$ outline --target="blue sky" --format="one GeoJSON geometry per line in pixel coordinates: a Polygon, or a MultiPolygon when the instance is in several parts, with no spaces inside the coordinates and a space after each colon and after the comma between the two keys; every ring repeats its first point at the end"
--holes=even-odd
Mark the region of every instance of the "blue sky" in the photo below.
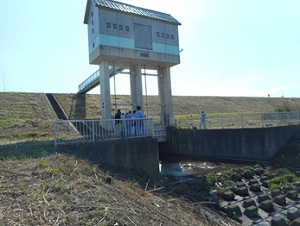
{"type": "MultiPolygon", "coordinates": [[[[300,97],[300,0],[163,0],[120,0],[123,2],[171,14],[175,18],[183,24],[179,28],[179,33],[181,53],[181,64],[171,68],[172,95],[189,96],[252,96],[265,97],[269,94],[273,97],[300,97]]],[[[87,27],[83,22],[86,0],[78,0],[74,2],[58,0],[16,0],[12,1],[0,1],[0,91],[13,92],[76,93],[81,82],[99,68],[94,65],[89,65],[88,54],[87,27]]],[[[117,75],[116,80],[116,94],[129,94],[129,78],[124,75],[117,75]]],[[[147,78],[147,95],[157,95],[157,83],[154,77],[147,78]]],[[[100,93],[100,88],[96,87],[91,93],[100,93]]]]}

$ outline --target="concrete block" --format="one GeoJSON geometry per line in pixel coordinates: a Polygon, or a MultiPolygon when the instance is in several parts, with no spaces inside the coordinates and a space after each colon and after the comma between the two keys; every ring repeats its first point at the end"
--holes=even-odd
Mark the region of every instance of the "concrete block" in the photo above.
{"type": "Polygon", "coordinates": [[[249,185],[257,184],[258,182],[258,180],[256,179],[250,179],[248,182],[249,185]]]}
{"type": "Polygon", "coordinates": [[[224,200],[229,201],[233,201],[234,199],[234,194],[230,191],[226,191],[222,193],[221,196],[224,200]]]}
{"type": "Polygon", "coordinates": [[[247,208],[251,206],[256,206],[255,200],[253,199],[248,199],[244,201],[243,202],[242,206],[245,208],[247,208]]]}
{"type": "Polygon", "coordinates": [[[281,215],[277,214],[276,216],[275,214],[275,217],[271,219],[271,226],[288,226],[288,223],[286,221],[281,215]]]}
{"type": "Polygon", "coordinates": [[[300,218],[298,218],[293,221],[292,222],[290,225],[291,226],[300,226],[300,218]]]}
{"type": "Polygon", "coordinates": [[[282,206],[286,204],[286,199],[285,195],[280,195],[276,196],[273,200],[273,202],[277,204],[282,206]]]}
{"type": "Polygon", "coordinates": [[[261,194],[257,196],[258,200],[259,204],[260,203],[266,200],[270,200],[270,197],[266,194],[261,194]]]}
{"type": "Polygon", "coordinates": [[[269,186],[269,180],[262,182],[262,186],[266,188],[270,187],[269,186]]]}
{"type": "Polygon", "coordinates": [[[275,189],[271,191],[271,195],[273,198],[277,196],[282,194],[282,191],[279,189],[275,189]]]}
{"type": "Polygon", "coordinates": [[[260,208],[265,211],[269,213],[273,211],[274,210],[274,206],[272,201],[270,200],[266,200],[262,202],[261,202],[259,206],[259,208],[260,208]]]}
{"type": "Polygon", "coordinates": [[[264,182],[269,180],[269,177],[267,176],[261,176],[260,179],[261,182],[264,182]]]}
{"type": "Polygon", "coordinates": [[[292,191],[288,191],[286,195],[287,198],[294,200],[298,199],[298,194],[299,196],[298,191],[294,190],[290,190],[292,191]]]}
{"type": "Polygon", "coordinates": [[[251,184],[249,189],[251,190],[249,191],[256,192],[260,192],[261,191],[261,187],[259,183],[255,183],[257,184],[251,184]]]}
{"type": "Polygon", "coordinates": [[[290,209],[287,211],[287,217],[290,221],[294,221],[295,219],[300,218],[300,213],[298,209],[294,207],[290,209]]]}
{"type": "Polygon", "coordinates": [[[282,187],[283,194],[284,193],[286,193],[294,189],[292,186],[286,186],[288,185],[282,187]]]}
{"type": "Polygon", "coordinates": [[[225,213],[230,217],[235,218],[242,215],[242,213],[239,206],[236,204],[235,204],[225,207],[225,213]]]}
{"type": "Polygon", "coordinates": [[[242,175],[244,178],[249,179],[253,178],[253,173],[249,170],[247,170],[243,172],[242,175]]]}
{"type": "Polygon", "coordinates": [[[244,210],[244,214],[248,217],[250,218],[254,217],[258,215],[258,210],[257,206],[251,206],[249,207],[248,207],[244,210]]]}
{"type": "Polygon", "coordinates": [[[235,192],[237,195],[244,196],[248,196],[249,194],[247,187],[240,187],[236,189],[235,192]]]}
{"type": "Polygon", "coordinates": [[[245,187],[245,183],[243,182],[237,182],[236,185],[236,187],[240,188],[241,187],[245,187]]]}
{"type": "Polygon", "coordinates": [[[296,183],[295,181],[293,185],[297,187],[298,188],[300,188],[300,181],[297,181],[296,183]]]}

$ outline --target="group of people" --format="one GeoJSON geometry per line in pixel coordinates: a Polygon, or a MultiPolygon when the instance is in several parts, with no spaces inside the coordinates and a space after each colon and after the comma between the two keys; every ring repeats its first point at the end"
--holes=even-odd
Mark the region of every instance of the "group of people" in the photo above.
{"type": "Polygon", "coordinates": [[[122,120],[122,114],[120,109],[118,109],[116,113],[114,119],[115,117],[116,136],[120,138],[122,131],[122,121],[125,122],[126,126],[126,135],[127,137],[136,136],[143,136],[145,135],[144,128],[144,120],[145,116],[141,109],[141,106],[137,106],[136,110],[130,111],[128,111],[125,115],[125,120],[122,120]]]}

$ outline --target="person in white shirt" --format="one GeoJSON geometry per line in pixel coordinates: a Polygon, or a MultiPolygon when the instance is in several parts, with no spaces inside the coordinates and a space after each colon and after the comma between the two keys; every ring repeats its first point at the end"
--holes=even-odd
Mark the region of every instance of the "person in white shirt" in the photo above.
{"type": "Polygon", "coordinates": [[[201,112],[200,123],[199,128],[201,129],[203,125],[204,130],[205,128],[206,130],[206,112],[204,111],[201,112]]]}

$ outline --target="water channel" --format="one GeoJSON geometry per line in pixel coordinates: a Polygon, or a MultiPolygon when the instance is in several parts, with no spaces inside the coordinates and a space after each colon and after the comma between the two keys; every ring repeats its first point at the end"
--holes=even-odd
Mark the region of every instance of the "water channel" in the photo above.
{"type": "Polygon", "coordinates": [[[159,167],[160,175],[165,176],[184,177],[205,175],[211,173],[216,173],[242,167],[256,164],[257,163],[249,162],[235,161],[231,160],[217,159],[205,157],[199,158],[193,158],[188,156],[176,155],[160,155],[160,162],[159,167]]]}

